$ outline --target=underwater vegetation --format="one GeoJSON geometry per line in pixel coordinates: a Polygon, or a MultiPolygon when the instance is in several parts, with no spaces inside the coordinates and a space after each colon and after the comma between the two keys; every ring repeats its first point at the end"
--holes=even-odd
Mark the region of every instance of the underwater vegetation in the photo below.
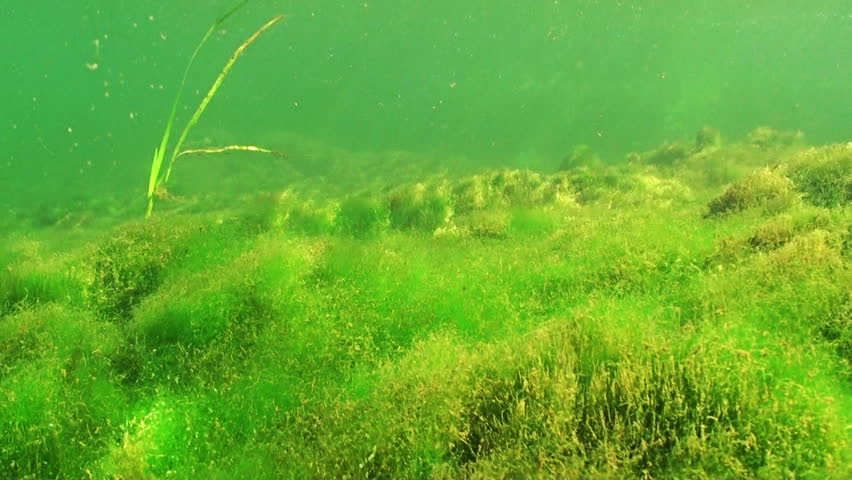
{"type": "MultiPolygon", "coordinates": [[[[469,174],[429,174],[411,180],[411,161],[392,162],[402,154],[389,151],[385,165],[404,167],[397,183],[331,195],[312,195],[310,189],[263,192],[241,202],[162,202],[158,215],[142,220],[137,211],[110,224],[65,224],[8,233],[0,242],[0,477],[5,478],[714,478],[851,478],[852,295],[850,190],[852,183],[852,143],[809,147],[801,136],[761,127],[741,141],[727,143],[715,129],[703,128],[693,141],[678,141],[608,164],[586,146],[576,147],[552,173],[512,168],[483,169],[469,174]],[[78,242],[59,241],[77,231],[78,242]]],[[[381,163],[381,156],[362,156],[362,165],[381,163]]]]}
{"type": "Polygon", "coordinates": [[[238,58],[255,40],[267,30],[283,19],[284,15],[277,15],[262,26],[236,49],[183,129],[176,144],[172,149],[165,175],[160,174],[164,160],[167,154],[171,133],[187,78],[190,70],[198,53],[207,42],[213,33],[232,15],[246,4],[248,0],[244,0],[218,19],[210,26],[192,54],[185,70],[169,115],[166,122],[166,126],[159,145],[154,152],[150,173],[147,196],[148,202],[146,217],[151,216],[155,197],[159,190],[169,179],[175,160],[182,155],[202,153],[219,153],[231,151],[243,151],[269,153],[283,155],[278,152],[252,145],[230,145],[226,146],[200,149],[182,150],[183,145],[192,129],[198,122],[204,111],[216,94],[238,58]]]}

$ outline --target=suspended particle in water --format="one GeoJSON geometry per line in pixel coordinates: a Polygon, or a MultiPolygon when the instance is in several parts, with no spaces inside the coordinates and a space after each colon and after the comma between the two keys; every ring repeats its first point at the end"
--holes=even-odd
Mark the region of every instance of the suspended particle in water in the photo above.
{"type": "Polygon", "coordinates": [[[93,42],[95,48],[94,57],[93,61],[89,62],[85,64],[86,68],[91,71],[95,71],[99,68],[100,60],[100,39],[96,38],[93,42]]]}

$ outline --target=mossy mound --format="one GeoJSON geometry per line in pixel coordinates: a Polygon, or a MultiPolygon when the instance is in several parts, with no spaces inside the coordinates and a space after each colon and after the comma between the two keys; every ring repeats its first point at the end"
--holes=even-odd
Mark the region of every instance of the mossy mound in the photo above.
{"type": "Polygon", "coordinates": [[[807,149],[792,156],[785,164],[786,174],[795,184],[798,190],[804,194],[804,200],[814,205],[826,207],[848,206],[852,200],[852,143],[847,143],[807,149]]]}
{"type": "Polygon", "coordinates": [[[761,126],[748,133],[746,140],[747,143],[763,150],[769,150],[787,148],[803,144],[804,139],[804,134],[799,131],[789,131],[779,130],[765,126],[761,126]]]}
{"type": "Polygon", "coordinates": [[[783,278],[790,276],[797,279],[803,279],[808,276],[808,272],[819,271],[823,273],[840,272],[844,271],[844,263],[841,255],[839,238],[831,233],[821,229],[816,229],[805,234],[799,235],[792,239],[784,246],[760,258],[760,269],[763,274],[774,279],[783,278]]]}
{"type": "Polygon", "coordinates": [[[332,231],[335,217],[335,210],[329,202],[322,203],[311,198],[305,198],[288,190],[278,195],[278,202],[275,213],[271,217],[270,223],[272,227],[298,234],[315,235],[327,234],[332,231]]]}
{"type": "Polygon", "coordinates": [[[795,200],[795,184],[776,169],[762,168],[729,186],[723,194],[713,199],[708,205],[708,210],[705,217],[713,217],[733,213],[760,206],[770,211],[779,211],[792,205],[795,200]]]}
{"type": "Polygon", "coordinates": [[[67,255],[52,255],[48,246],[41,242],[28,239],[17,239],[0,247],[0,317],[13,311],[37,306],[45,303],[62,302],[77,304],[81,302],[80,293],[82,286],[74,269],[75,260],[67,255]]]}
{"type": "Polygon", "coordinates": [[[255,302],[245,274],[233,275],[234,265],[228,265],[223,270],[198,275],[169,285],[156,295],[147,298],[140,303],[127,327],[129,333],[141,337],[151,345],[165,345],[179,343],[187,347],[203,347],[212,341],[220,341],[224,335],[237,329],[248,329],[263,316],[262,307],[255,302]]]}
{"type": "Polygon", "coordinates": [[[452,228],[451,221],[478,236],[501,236],[497,231],[505,231],[507,217],[486,212],[523,207],[565,208],[576,205],[576,194],[572,182],[575,172],[563,172],[547,175],[528,170],[501,169],[474,175],[455,181],[440,179],[430,182],[398,187],[390,191],[386,196],[389,211],[390,227],[402,230],[423,230],[433,232],[440,228],[452,228]]]}
{"type": "Polygon", "coordinates": [[[430,183],[432,184],[418,183],[413,185],[397,187],[389,192],[386,197],[389,213],[390,227],[401,230],[415,230],[431,232],[445,224],[452,215],[452,200],[447,185],[442,182],[430,183]]]}
{"type": "Polygon", "coordinates": [[[602,166],[602,159],[587,145],[576,145],[569,154],[564,157],[561,162],[559,167],[559,171],[565,171],[583,167],[594,168],[602,166]]]}
{"type": "Polygon", "coordinates": [[[94,248],[86,262],[86,270],[84,276],[86,298],[95,310],[107,318],[128,319],[133,307],[160,285],[163,272],[170,264],[176,263],[181,255],[187,254],[192,236],[203,232],[203,226],[192,221],[182,221],[166,217],[159,217],[152,220],[128,224],[113,231],[94,248]]]}
{"type": "Polygon", "coordinates": [[[760,226],[750,235],[722,240],[713,259],[717,272],[729,272],[715,279],[706,290],[707,302],[725,310],[748,316],[763,329],[772,326],[787,335],[798,335],[818,343],[825,342],[833,347],[847,366],[852,360],[849,356],[852,346],[849,342],[852,335],[852,321],[848,315],[850,295],[846,286],[852,283],[852,275],[843,254],[842,235],[838,230],[844,222],[804,222],[788,215],[781,215],[760,226]]]}
{"type": "MultiPolygon", "coordinates": [[[[334,226],[340,233],[361,237],[370,235],[386,229],[390,220],[388,206],[384,204],[380,198],[367,195],[349,196],[341,202],[334,220],[334,226]]],[[[401,221],[402,212],[398,212],[397,220],[401,221]]],[[[432,225],[427,219],[426,224],[432,225]]],[[[416,206],[411,206],[407,208],[416,208],[416,206]]],[[[397,208],[403,208],[399,204],[397,208]]]]}
{"type": "Polygon", "coordinates": [[[812,148],[795,153],[779,163],[776,167],[764,167],[731,184],[724,193],[711,201],[708,206],[707,216],[712,217],[740,211],[759,206],[776,211],[783,209],[793,204],[800,195],[805,202],[822,207],[842,207],[848,205],[852,196],[852,147],[846,143],[817,148],[812,148]]]}
{"type": "Polygon", "coordinates": [[[128,396],[121,388],[111,366],[110,357],[122,340],[115,326],[100,323],[86,313],[53,305],[5,317],[0,324],[0,407],[0,478],[25,478],[29,476],[43,478],[86,477],[85,465],[96,460],[98,446],[106,444],[121,433],[117,430],[125,418],[128,396]]]}
{"type": "Polygon", "coordinates": [[[667,208],[684,204],[693,200],[695,196],[693,189],[688,186],[678,179],[662,174],[655,169],[644,169],[626,173],[620,187],[609,194],[610,200],[620,206],[631,206],[654,205],[660,208],[667,208]]]}
{"type": "Polygon", "coordinates": [[[680,164],[695,156],[705,156],[719,149],[723,144],[721,133],[715,128],[708,126],[703,126],[696,134],[694,139],[691,143],[685,140],[667,142],[652,150],[642,153],[630,153],[627,157],[628,161],[635,164],[652,165],[662,167],[672,167],[680,164]]]}
{"type": "Polygon", "coordinates": [[[457,219],[454,223],[459,229],[461,233],[476,238],[486,238],[499,239],[504,238],[508,235],[511,218],[510,214],[504,210],[477,210],[457,219]]]}
{"type": "Polygon", "coordinates": [[[748,240],[748,244],[755,249],[765,251],[777,249],[795,237],[796,229],[792,216],[787,214],[782,214],[758,226],[748,240]]]}
{"type": "Polygon", "coordinates": [[[529,170],[501,169],[476,175],[452,183],[453,203],[455,214],[462,215],[475,211],[497,208],[539,206],[570,206],[576,204],[575,193],[572,181],[576,174],[575,172],[563,172],[547,175],[529,170]]]}
{"type": "Polygon", "coordinates": [[[709,126],[704,126],[696,133],[694,146],[696,152],[706,152],[721,147],[723,143],[721,132],[716,128],[709,126]]]}
{"type": "Polygon", "coordinates": [[[694,146],[686,142],[674,142],[667,143],[651,151],[640,154],[632,154],[628,156],[628,160],[635,163],[658,165],[659,166],[668,167],[676,165],[686,159],[695,152],[694,146]]]}
{"type": "MultiPolygon", "coordinates": [[[[413,346],[404,358],[384,366],[370,395],[310,406],[312,414],[297,421],[312,424],[310,450],[301,452],[313,460],[307,468],[306,476],[339,477],[356,470],[370,477],[502,478],[509,477],[695,478],[796,476],[807,472],[798,466],[825,474],[844,469],[817,452],[838,448],[844,442],[834,423],[832,405],[791,386],[776,385],[759,366],[742,360],[743,353],[733,348],[720,351],[702,343],[687,348],[659,342],[635,349],[622,336],[569,321],[546,326],[506,344],[480,345],[472,352],[451,335],[437,333],[413,346]]],[[[285,468],[305,472],[298,457],[280,456],[285,468]]],[[[283,452],[293,452],[301,443],[283,445],[283,452]]]]}

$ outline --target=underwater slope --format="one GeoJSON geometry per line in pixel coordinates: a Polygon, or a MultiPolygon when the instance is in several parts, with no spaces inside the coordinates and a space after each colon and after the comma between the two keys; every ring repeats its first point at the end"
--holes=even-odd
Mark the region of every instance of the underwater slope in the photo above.
{"type": "Polygon", "coordinates": [[[327,197],[299,188],[228,204],[220,199],[174,198],[149,220],[124,221],[83,235],[71,248],[58,240],[70,230],[93,229],[100,224],[57,222],[50,228],[9,233],[0,250],[0,477],[196,478],[321,477],[435,478],[532,476],[600,478],[848,478],[852,398],[850,394],[850,198],[852,194],[852,145],[810,147],[797,134],[761,128],[738,143],[724,144],[716,131],[704,128],[694,141],[672,142],[611,166],[583,147],[574,150],[554,173],[509,169],[484,170],[468,175],[428,175],[385,188],[371,187],[327,197]]]}

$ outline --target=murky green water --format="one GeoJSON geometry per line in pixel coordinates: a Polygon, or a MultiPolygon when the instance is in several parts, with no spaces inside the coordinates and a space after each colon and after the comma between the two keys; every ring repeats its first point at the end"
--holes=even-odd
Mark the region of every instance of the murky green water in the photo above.
{"type": "Polygon", "coordinates": [[[149,173],[186,66],[197,43],[234,1],[9,2],[0,7],[3,102],[0,117],[0,478],[821,478],[852,479],[852,337],[851,308],[852,196],[852,12],[847,2],[497,1],[249,1],[217,29],[194,60],[165,157],[167,165],[179,135],[232,53],[268,20],[286,14],[241,55],[183,147],[205,154],[179,156],[171,180],[149,173]],[[143,220],[151,177],[151,195],[153,216],[143,220]],[[246,152],[257,145],[287,154],[246,152]]]}
{"type": "MultiPolygon", "coordinates": [[[[656,145],[662,140],[688,137],[703,124],[716,125],[725,135],[738,136],[759,125],[802,130],[813,144],[844,140],[849,131],[852,106],[852,67],[847,47],[852,43],[852,9],[842,0],[775,2],[709,1],[691,2],[447,0],[428,2],[370,1],[274,1],[252,1],[225,24],[201,53],[190,78],[180,121],[185,121],[234,48],[266,20],[279,12],[288,18],[253,45],[234,70],[189,140],[199,143],[224,137],[256,142],[284,133],[296,133],[355,150],[379,151],[389,149],[461,153],[486,164],[547,167],[577,144],[587,144],[611,160],[620,160],[626,152],[656,145]]],[[[184,67],[195,45],[214,19],[233,5],[231,1],[117,1],[5,2],[0,20],[3,54],[3,105],[0,123],[0,201],[6,205],[58,200],[105,191],[137,189],[143,196],[152,151],[159,138],[184,67]]]]}

